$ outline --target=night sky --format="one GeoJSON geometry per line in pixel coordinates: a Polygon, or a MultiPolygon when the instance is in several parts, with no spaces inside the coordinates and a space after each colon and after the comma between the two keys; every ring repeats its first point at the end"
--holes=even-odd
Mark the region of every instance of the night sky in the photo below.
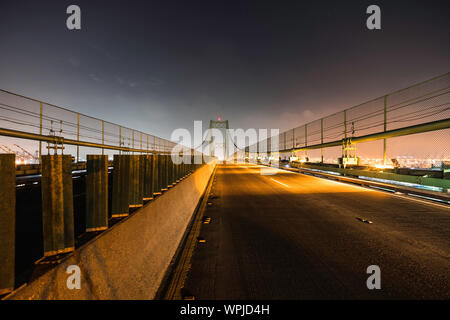
{"type": "Polygon", "coordinates": [[[274,128],[287,129],[438,75],[450,71],[450,1],[444,1],[176,1],[37,1],[1,0],[0,5],[0,88],[42,100],[109,121],[167,138],[175,128],[192,128],[194,120],[208,121],[219,117],[230,120],[230,126],[236,128],[274,128]],[[82,13],[82,31],[69,31],[66,27],[66,7],[71,4],[80,5],[82,13]],[[380,5],[382,14],[382,30],[371,31],[366,28],[366,7],[371,4],[380,5]]]}

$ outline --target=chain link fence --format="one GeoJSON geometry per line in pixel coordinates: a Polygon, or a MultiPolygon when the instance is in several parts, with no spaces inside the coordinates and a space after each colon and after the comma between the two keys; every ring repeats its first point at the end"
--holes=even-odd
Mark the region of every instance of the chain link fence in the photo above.
{"type": "MultiPolygon", "coordinates": [[[[58,137],[102,145],[104,148],[69,145],[65,144],[62,152],[74,156],[77,161],[85,161],[87,154],[106,154],[112,159],[112,155],[119,152],[108,147],[121,147],[158,153],[165,153],[170,152],[176,143],[162,138],[72,111],[64,108],[26,97],[2,90],[0,90],[0,128],[41,135],[58,137]]],[[[0,140],[0,152],[14,152],[18,156],[18,162],[31,163],[38,163],[40,155],[50,152],[48,143],[2,136],[0,140]]]]}
{"type": "MultiPolygon", "coordinates": [[[[288,158],[292,149],[308,147],[325,143],[339,141],[347,138],[358,137],[372,134],[450,118],[450,72],[404,89],[386,95],[286,131],[279,134],[279,151],[285,151],[282,157],[288,158]]],[[[401,166],[427,168],[440,165],[442,161],[450,159],[450,129],[436,131],[386,139],[386,155],[388,159],[396,159],[401,166]]],[[[375,141],[358,143],[356,153],[362,164],[383,164],[384,150],[384,140],[375,141]]],[[[342,155],[342,148],[334,146],[320,149],[295,152],[298,157],[307,156],[309,161],[316,162],[322,161],[326,163],[336,163],[342,155]]]]}

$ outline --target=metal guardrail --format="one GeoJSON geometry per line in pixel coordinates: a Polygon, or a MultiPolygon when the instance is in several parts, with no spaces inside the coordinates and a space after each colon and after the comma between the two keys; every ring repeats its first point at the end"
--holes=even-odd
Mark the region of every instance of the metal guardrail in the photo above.
{"type": "Polygon", "coordinates": [[[106,230],[116,221],[127,217],[147,202],[159,197],[198,169],[210,159],[199,152],[158,137],[74,112],[63,108],[5,91],[0,90],[0,123],[1,149],[8,154],[0,154],[0,188],[1,200],[0,205],[2,233],[0,244],[0,259],[4,265],[0,271],[0,296],[15,289],[17,269],[21,277],[25,277],[32,265],[51,265],[59,263],[63,257],[89,238],[93,232],[97,233],[106,230]],[[22,259],[16,259],[15,243],[25,239],[16,235],[16,220],[20,226],[17,230],[26,230],[27,237],[33,242],[32,254],[23,254],[22,259]],[[177,164],[169,154],[176,145],[187,161],[177,164]],[[19,138],[37,148],[35,156],[25,148],[15,143],[19,138]],[[17,162],[17,155],[32,158],[34,163],[17,162]],[[58,155],[43,155],[42,142],[47,143],[48,152],[58,155]],[[42,216],[42,226],[32,220],[36,214],[42,216]],[[36,261],[35,252],[42,249],[43,257],[36,261]],[[13,154],[12,145],[20,149],[21,153],[13,154]],[[16,206],[16,199],[22,199],[23,206],[16,206]],[[111,152],[116,152],[111,163],[111,152]],[[77,162],[73,163],[75,153],[77,162]],[[40,197],[35,196],[40,192],[40,197]]]}
{"type": "Polygon", "coordinates": [[[63,137],[50,135],[43,135],[24,132],[15,130],[7,129],[0,128],[0,135],[12,137],[39,141],[46,142],[50,144],[59,145],[73,145],[77,146],[98,148],[105,149],[120,151],[128,152],[151,153],[156,153],[161,154],[168,153],[171,151],[158,151],[154,149],[153,150],[124,147],[120,147],[112,145],[83,141],[79,140],[67,139],[63,137]]]}
{"type": "MultiPolygon", "coordinates": [[[[279,169],[299,173],[315,176],[358,185],[365,187],[373,187],[390,191],[419,196],[433,200],[434,199],[450,204],[450,193],[444,192],[426,190],[390,183],[368,180],[358,177],[360,176],[369,178],[373,175],[368,175],[369,172],[363,172],[363,170],[341,169],[326,167],[317,168],[313,166],[309,166],[305,165],[305,167],[278,167],[279,169]],[[328,173],[324,171],[331,171],[346,175],[337,175],[328,173]]],[[[450,182],[447,180],[429,178],[429,180],[439,180],[443,184],[438,187],[447,188],[450,186],[450,182]]],[[[435,185],[432,183],[427,183],[424,185],[435,185]]],[[[391,180],[394,182],[403,180],[391,180]]],[[[263,164],[267,166],[272,166],[267,164],[263,164]]]]}
{"type": "Polygon", "coordinates": [[[396,182],[408,183],[418,185],[440,188],[445,192],[450,189],[450,180],[446,179],[430,177],[426,175],[419,175],[403,174],[389,171],[360,169],[354,168],[337,168],[333,167],[302,163],[296,164],[291,164],[294,168],[310,170],[316,170],[330,172],[334,172],[346,176],[359,176],[369,178],[373,178],[396,182]]]}
{"type": "Polygon", "coordinates": [[[329,178],[335,180],[355,184],[362,186],[373,187],[390,190],[393,192],[396,192],[408,194],[415,195],[427,198],[435,199],[446,202],[446,203],[450,203],[450,195],[445,193],[423,190],[415,188],[405,186],[397,185],[374,181],[366,180],[360,178],[356,178],[345,176],[340,176],[329,174],[322,172],[314,171],[303,168],[296,168],[298,172],[316,176],[329,178]]]}

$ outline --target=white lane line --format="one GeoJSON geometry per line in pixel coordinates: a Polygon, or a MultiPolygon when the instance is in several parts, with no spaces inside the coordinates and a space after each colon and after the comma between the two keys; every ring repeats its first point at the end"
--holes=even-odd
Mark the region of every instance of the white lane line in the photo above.
{"type": "Polygon", "coordinates": [[[272,178],[269,178],[272,180],[288,188],[289,188],[291,187],[283,183],[272,178]]]}
{"type": "MultiPolygon", "coordinates": [[[[408,195],[404,191],[402,195],[387,191],[376,188],[370,187],[370,185],[366,186],[362,186],[344,182],[345,181],[338,181],[330,179],[325,177],[321,177],[310,175],[306,175],[306,176],[319,179],[323,181],[327,181],[335,184],[339,184],[341,186],[346,186],[361,189],[365,191],[379,192],[384,194],[389,195],[403,199],[428,205],[450,210],[450,206],[443,203],[436,202],[432,200],[421,199],[412,195],[408,195]]],[[[303,174],[302,172],[298,172],[298,174],[303,174]]]]}

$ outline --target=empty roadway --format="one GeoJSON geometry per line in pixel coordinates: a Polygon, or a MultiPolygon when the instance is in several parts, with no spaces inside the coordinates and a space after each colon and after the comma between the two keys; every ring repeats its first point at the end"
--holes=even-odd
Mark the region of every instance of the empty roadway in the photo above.
{"type": "Polygon", "coordinates": [[[409,199],[389,193],[311,176],[253,165],[219,165],[213,184],[211,200],[204,215],[212,218],[211,223],[202,225],[200,236],[206,239],[206,243],[198,243],[192,258],[192,265],[184,288],[198,299],[361,299],[450,298],[450,208],[409,199]],[[368,290],[366,286],[367,275],[366,270],[369,265],[378,265],[381,270],[381,290],[368,290]],[[369,219],[373,224],[364,223],[356,218],[369,219]],[[274,169],[274,175],[261,175],[267,172],[274,169]]]}

